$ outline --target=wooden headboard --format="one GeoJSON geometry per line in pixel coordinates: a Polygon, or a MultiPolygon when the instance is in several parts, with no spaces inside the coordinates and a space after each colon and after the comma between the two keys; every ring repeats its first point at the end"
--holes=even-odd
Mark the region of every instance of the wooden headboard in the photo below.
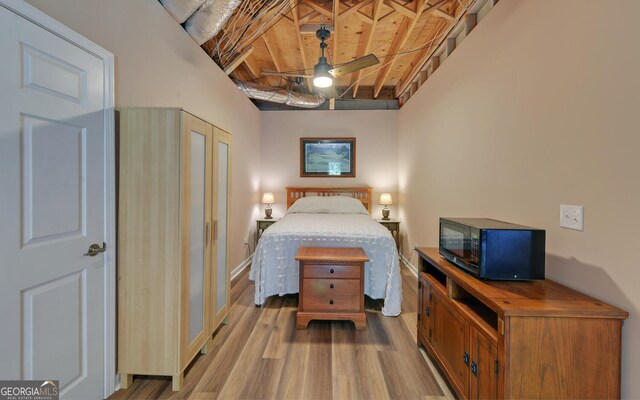
{"type": "Polygon", "coordinates": [[[372,203],[372,187],[352,187],[330,188],[308,187],[287,187],[287,210],[296,201],[301,198],[309,196],[346,196],[355,198],[361,201],[367,210],[371,213],[372,203]]]}

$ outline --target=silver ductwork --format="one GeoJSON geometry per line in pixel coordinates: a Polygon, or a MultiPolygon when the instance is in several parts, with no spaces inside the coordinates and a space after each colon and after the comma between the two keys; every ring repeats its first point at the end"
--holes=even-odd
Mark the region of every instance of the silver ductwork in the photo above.
{"type": "Polygon", "coordinates": [[[243,0],[205,0],[203,5],[186,21],[185,29],[200,46],[210,39],[216,36],[225,25],[236,9],[243,0]]]}
{"type": "Polygon", "coordinates": [[[323,104],[326,100],[325,96],[319,95],[313,95],[294,92],[283,89],[270,87],[257,84],[250,82],[234,81],[237,87],[249,97],[253,99],[284,104],[295,107],[304,108],[316,108],[323,104]]]}
{"type": "Polygon", "coordinates": [[[159,0],[165,8],[173,17],[177,22],[181,24],[189,18],[206,0],[159,0]]]}

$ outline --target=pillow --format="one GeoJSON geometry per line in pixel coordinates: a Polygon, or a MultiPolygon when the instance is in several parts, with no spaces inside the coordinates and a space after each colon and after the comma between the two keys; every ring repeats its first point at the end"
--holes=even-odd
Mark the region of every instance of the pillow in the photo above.
{"type": "Polygon", "coordinates": [[[302,213],[333,214],[369,214],[360,200],[351,197],[341,196],[311,196],[309,197],[304,197],[299,199],[287,210],[287,214],[302,213]]]}

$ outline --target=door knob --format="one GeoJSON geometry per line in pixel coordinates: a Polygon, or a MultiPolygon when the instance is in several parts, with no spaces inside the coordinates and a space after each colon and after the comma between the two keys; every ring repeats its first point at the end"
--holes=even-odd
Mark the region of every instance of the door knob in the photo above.
{"type": "Polygon", "coordinates": [[[87,253],[84,253],[84,256],[88,256],[93,257],[97,255],[106,251],[106,243],[103,242],[103,246],[101,247],[97,244],[95,243],[90,245],[87,253]]]}

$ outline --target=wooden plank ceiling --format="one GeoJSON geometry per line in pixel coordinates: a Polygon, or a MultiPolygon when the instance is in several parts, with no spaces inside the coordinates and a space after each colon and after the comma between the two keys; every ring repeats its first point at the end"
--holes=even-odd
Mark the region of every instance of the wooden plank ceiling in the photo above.
{"type": "MultiPolygon", "coordinates": [[[[335,84],[340,93],[348,89],[343,98],[380,99],[398,98],[398,91],[414,78],[430,53],[438,44],[442,36],[465,10],[462,5],[463,1],[454,0],[291,0],[291,6],[270,24],[267,29],[233,64],[224,67],[231,77],[245,81],[251,81],[270,86],[285,86],[284,78],[260,75],[263,71],[280,72],[293,72],[311,74],[320,54],[319,42],[314,31],[303,33],[306,24],[334,24],[334,31],[327,43],[327,56],[329,63],[336,66],[373,52],[380,60],[380,64],[337,78],[335,84]]],[[[309,79],[293,89],[302,92],[307,92],[311,84],[309,79]]],[[[205,51],[209,51],[215,40],[214,38],[202,46],[205,51]]]]}

